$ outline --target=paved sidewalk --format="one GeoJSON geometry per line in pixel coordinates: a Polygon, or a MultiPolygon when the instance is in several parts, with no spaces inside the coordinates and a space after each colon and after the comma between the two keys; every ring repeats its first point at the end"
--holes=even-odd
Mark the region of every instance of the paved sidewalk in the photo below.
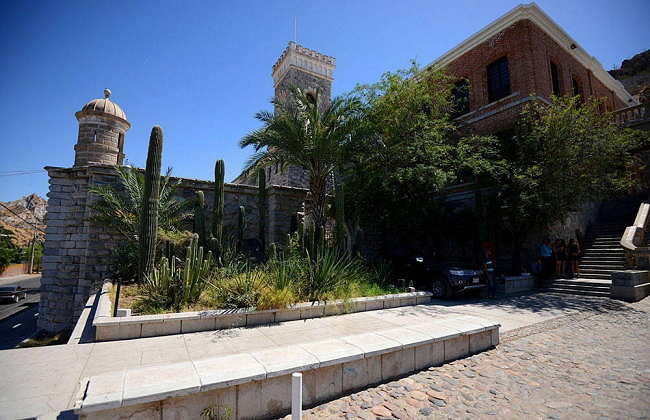
{"type": "Polygon", "coordinates": [[[547,321],[504,333],[499,348],[412,375],[406,378],[371,388],[308,410],[304,419],[484,419],[635,419],[650,418],[650,308],[650,298],[635,304],[625,304],[594,300],[594,309],[547,321]]]}
{"type": "Polygon", "coordinates": [[[81,378],[124,369],[203,359],[222,355],[255,351],[260,349],[328,338],[328,334],[346,335],[402,325],[424,319],[451,317],[455,315],[472,315],[503,324],[502,332],[581,311],[603,311],[610,307],[625,307],[606,298],[594,300],[546,294],[539,294],[493,301],[455,302],[437,301],[430,305],[397,308],[283,323],[253,328],[243,328],[109,342],[58,346],[0,351],[0,366],[5,381],[0,381],[0,419],[25,417],[64,410],[73,405],[78,384],[81,378]]]}

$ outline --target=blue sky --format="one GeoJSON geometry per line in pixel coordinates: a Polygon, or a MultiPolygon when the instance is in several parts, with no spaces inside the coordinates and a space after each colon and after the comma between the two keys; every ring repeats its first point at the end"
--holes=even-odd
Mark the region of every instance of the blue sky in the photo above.
{"type": "MultiPolygon", "coordinates": [[[[141,167],[145,162],[148,137],[152,125],[160,124],[165,132],[164,165],[174,167],[174,175],[211,180],[215,159],[225,159],[228,181],[237,176],[250,151],[238,148],[239,137],[258,126],[253,116],[257,110],[268,109],[272,91],[271,67],[293,35],[293,19],[297,18],[297,39],[300,44],[337,58],[333,94],[346,93],[358,83],[374,82],[385,71],[405,67],[413,57],[425,65],[519,3],[515,1],[330,1],[326,2],[286,1],[72,1],[3,1],[0,6],[3,23],[0,27],[0,142],[0,175],[13,170],[35,170],[48,165],[70,167],[73,162],[78,123],[73,115],[89,100],[101,96],[105,86],[113,91],[112,99],[124,109],[132,126],[124,141],[128,161],[141,167]]],[[[650,0],[538,1],[540,6],[607,69],[615,68],[623,60],[650,47],[650,0]]],[[[40,174],[0,177],[0,201],[8,201],[33,192],[45,197],[49,185],[44,171],[40,174]]]]}

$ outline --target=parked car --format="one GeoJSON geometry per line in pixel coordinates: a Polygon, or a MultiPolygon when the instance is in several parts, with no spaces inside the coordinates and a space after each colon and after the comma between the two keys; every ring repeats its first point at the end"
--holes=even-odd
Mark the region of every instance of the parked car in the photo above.
{"type": "Polygon", "coordinates": [[[435,298],[449,298],[455,295],[463,294],[472,291],[487,291],[487,279],[480,267],[478,267],[468,262],[434,261],[421,256],[415,256],[407,259],[405,263],[397,266],[398,277],[402,277],[413,284],[418,290],[428,290],[432,292],[435,298]]]}
{"type": "Polygon", "coordinates": [[[12,286],[0,286],[0,300],[10,300],[17,303],[22,299],[26,299],[26,293],[25,289],[20,286],[10,285],[12,286]]]}

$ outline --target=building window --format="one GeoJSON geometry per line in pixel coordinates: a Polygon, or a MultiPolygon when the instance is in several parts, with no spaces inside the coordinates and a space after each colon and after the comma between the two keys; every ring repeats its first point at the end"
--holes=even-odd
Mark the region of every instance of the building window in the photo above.
{"type": "Polygon", "coordinates": [[[551,62],[550,65],[551,72],[552,86],[552,91],[554,95],[559,96],[561,95],[560,78],[560,74],[558,66],[555,63],[551,62]]]}
{"type": "Polygon", "coordinates": [[[489,102],[493,102],[505,97],[511,93],[508,63],[507,57],[502,57],[487,66],[487,70],[488,92],[489,102]]]}
{"type": "Polygon", "coordinates": [[[572,77],[572,90],[573,96],[581,95],[582,97],[582,89],[580,83],[576,77],[572,77]]]}
{"type": "Polygon", "coordinates": [[[452,89],[452,94],[454,105],[454,110],[452,114],[452,118],[456,118],[469,112],[469,81],[466,79],[461,79],[455,83],[452,89]]]}

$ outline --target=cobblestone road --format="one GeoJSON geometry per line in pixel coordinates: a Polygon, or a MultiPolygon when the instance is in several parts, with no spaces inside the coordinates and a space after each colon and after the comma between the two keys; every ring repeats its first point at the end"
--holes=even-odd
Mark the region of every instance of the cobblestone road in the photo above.
{"type": "Polygon", "coordinates": [[[501,344],[495,349],[439,367],[432,368],[399,380],[368,389],[310,409],[302,416],[307,419],[430,419],[434,418],[465,419],[497,418],[502,419],[625,419],[650,418],[650,297],[636,304],[598,305],[598,311],[587,311],[537,324],[502,335],[501,344]]]}

